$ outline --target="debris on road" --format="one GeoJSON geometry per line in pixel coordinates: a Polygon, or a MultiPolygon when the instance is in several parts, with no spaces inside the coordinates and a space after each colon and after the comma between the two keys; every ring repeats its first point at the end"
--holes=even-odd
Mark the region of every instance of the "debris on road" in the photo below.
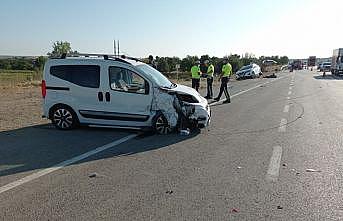
{"type": "Polygon", "coordinates": [[[283,209],[283,207],[281,206],[277,206],[277,209],[283,209]]]}
{"type": "Polygon", "coordinates": [[[167,192],[166,190],[166,194],[172,194],[174,192],[172,190],[168,190],[167,192]]]}
{"type": "Polygon", "coordinates": [[[97,175],[97,173],[93,173],[89,175],[89,178],[95,178],[97,175]]]}
{"type": "Polygon", "coordinates": [[[190,134],[190,129],[188,128],[186,129],[184,129],[180,130],[180,135],[187,136],[190,134]]]}
{"type": "Polygon", "coordinates": [[[237,169],[242,169],[242,167],[241,166],[237,166],[237,169]]]}
{"type": "Polygon", "coordinates": [[[310,169],[306,169],[306,172],[322,172],[320,170],[310,169]]]}
{"type": "Polygon", "coordinates": [[[287,167],[287,164],[285,163],[282,164],[283,167],[287,167]]]}
{"type": "Polygon", "coordinates": [[[230,211],[230,213],[238,213],[240,211],[238,209],[234,208],[233,207],[230,211]]]}
{"type": "Polygon", "coordinates": [[[265,78],[277,78],[277,77],[274,72],[273,74],[262,77],[265,78]]]}

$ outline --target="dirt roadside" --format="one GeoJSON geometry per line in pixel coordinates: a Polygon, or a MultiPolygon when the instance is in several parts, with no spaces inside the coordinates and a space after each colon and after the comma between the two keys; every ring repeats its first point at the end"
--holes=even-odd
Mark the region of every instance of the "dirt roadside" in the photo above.
{"type": "Polygon", "coordinates": [[[16,129],[35,125],[40,124],[48,123],[48,120],[42,118],[42,101],[40,87],[31,86],[29,87],[0,88],[0,132],[4,131],[8,131],[16,129]]]}

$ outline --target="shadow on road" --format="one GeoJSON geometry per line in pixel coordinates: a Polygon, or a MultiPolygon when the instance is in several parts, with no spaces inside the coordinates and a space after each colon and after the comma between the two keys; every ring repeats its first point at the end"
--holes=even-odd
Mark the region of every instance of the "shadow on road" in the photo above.
{"type": "MultiPolygon", "coordinates": [[[[8,131],[0,132],[0,177],[41,169],[47,168],[74,157],[124,137],[137,131],[120,130],[112,129],[86,128],[82,128],[70,131],[62,131],[55,129],[51,124],[45,124],[8,131]]],[[[166,147],[173,144],[178,143],[196,136],[200,133],[194,132],[187,136],[181,136],[177,134],[172,134],[163,136],[150,134],[137,136],[134,141],[135,145],[126,145],[126,143],[107,150],[102,153],[99,153],[75,164],[107,158],[125,156],[158,149],[166,147]]]]}
{"type": "Polygon", "coordinates": [[[312,78],[319,80],[343,80],[343,76],[336,76],[329,74],[325,75],[327,76],[319,75],[320,76],[315,76],[312,78]]]}

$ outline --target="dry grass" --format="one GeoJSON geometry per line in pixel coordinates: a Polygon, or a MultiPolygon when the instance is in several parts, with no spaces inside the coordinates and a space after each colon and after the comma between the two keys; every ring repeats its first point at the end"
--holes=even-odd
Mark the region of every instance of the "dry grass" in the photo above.
{"type": "Polygon", "coordinates": [[[13,70],[0,70],[0,88],[12,88],[19,87],[36,86],[40,84],[42,77],[42,73],[33,71],[13,70]]]}

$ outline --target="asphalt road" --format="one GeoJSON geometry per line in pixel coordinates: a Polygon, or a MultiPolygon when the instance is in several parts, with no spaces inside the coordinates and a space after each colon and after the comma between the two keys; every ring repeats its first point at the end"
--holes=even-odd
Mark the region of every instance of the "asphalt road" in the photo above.
{"type": "Polygon", "coordinates": [[[209,129],[187,136],[173,134],[165,136],[151,135],[143,135],[135,136],[133,131],[82,128],[74,131],[61,132],[54,129],[49,125],[38,126],[0,133],[0,220],[93,220],[97,219],[114,220],[338,220],[343,219],[342,177],[343,173],[343,102],[343,79],[328,76],[324,78],[318,73],[305,70],[291,73],[281,73],[277,79],[255,79],[230,83],[230,92],[234,95],[231,104],[219,104],[212,106],[212,121],[209,129]],[[74,158],[90,151],[94,151],[78,159],[74,158]],[[125,142],[115,142],[127,138],[125,142]]]}

